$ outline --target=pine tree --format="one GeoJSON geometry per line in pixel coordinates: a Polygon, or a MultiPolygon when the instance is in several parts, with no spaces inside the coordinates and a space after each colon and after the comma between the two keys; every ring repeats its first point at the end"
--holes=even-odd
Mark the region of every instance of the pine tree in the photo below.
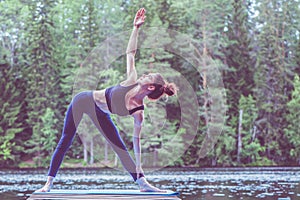
{"type": "Polygon", "coordinates": [[[17,83],[16,85],[17,80],[15,76],[15,72],[11,66],[6,63],[1,63],[5,60],[0,60],[0,84],[2,95],[0,102],[0,148],[0,166],[11,165],[15,165],[20,159],[17,154],[21,148],[17,148],[15,139],[17,135],[22,133],[25,128],[19,115],[24,105],[24,103],[20,102],[19,96],[22,96],[20,91],[17,87],[17,83]]]}
{"type": "MultiPolygon", "coordinates": [[[[226,129],[230,127],[224,127],[225,118],[224,111],[225,113],[224,98],[222,88],[222,81],[218,75],[218,71],[224,68],[225,66],[222,62],[224,55],[220,50],[222,46],[225,46],[226,42],[226,37],[223,37],[227,22],[227,14],[231,7],[228,1],[222,1],[217,0],[213,1],[194,1],[193,7],[196,11],[194,18],[194,25],[196,28],[194,32],[194,37],[197,39],[199,51],[198,56],[200,60],[200,65],[202,80],[203,78],[202,86],[198,86],[198,88],[202,88],[201,99],[200,103],[201,107],[200,114],[204,119],[204,123],[199,126],[204,127],[202,132],[206,134],[203,141],[200,141],[197,145],[201,147],[198,153],[199,158],[203,158],[207,153],[206,159],[211,161],[212,165],[218,164],[221,160],[225,160],[221,157],[226,153],[227,156],[231,150],[222,148],[224,147],[228,147],[228,145],[224,145],[225,140],[219,140],[222,128],[226,129]]],[[[200,165],[200,159],[197,160],[198,164],[200,165]]]]}
{"type": "Polygon", "coordinates": [[[33,134],[31,138],[27,143],[28,146],[32,146],[34,147],[29,149],[28,148],[27,153],[37,155],[39,155],[33,159],[38,166],[46,166],[49,164],[50,160],[50,156],[52,152],[53,152],[57,142],[55,139],[58,134],[58,130],[55,129],[56,125],[59,120],[55,117],[54,111],[50,108],[46,108],[45,112],[41,117],[41,122],[43,123],[43,127],[41,128],[40,135],[33,134]]]}
{"type": "Polygon", "coordinates": [[[248,165],[258,165],[261,163],[267,164],[267,159],[264,159],[262,156],[265,150],[266,149],[262,146],[257,133],[258,133],[257,128],[255,124],[256,119],[257,121],[258,113],[258,108],[256,107],[256,103],[252,96],[250,95],[247,97],[241,96],[240,100],[239,101],[239,109],[243,111],[242,120],[242,125],[241,123],[242,129],[241,133],[242,139],[241,138],[242,144],[241,158],[240,159],[241,163],[248,165]]]}
{"type": "Polygon", "coordinates": [[[294,51],[295,51],[295,55],[294,59],[296,60],[294,60],[295,66],[294,73],[296,74],[300,74],[300,40],[299,38],[297,42],[294,42],[298,44],[297,45],[294,51]]]}
{"type": "Polygon", "coordinates": [[[287,55],[290,48],[287,44],[289,39],[289,32],[286,23],[292,23],[288,21],[287,15],[291,5],[286,1],[279,1],[270,0],[266,1],[262,1],[257,5],[260,5],[258,10],[260,15],[255,20],[257,28],[257,38],[255,42],[255,48],[258,51],[254,51],[256,59],[255,70],[255,84],[254,95],[257,100],[257,105],[259,109],[259,116],[257,122],[260,134],[262,137],[266,150],[266,154],[269,159],[276,163],[284,162],[283,157],[284,151],[280,146],[286,146],[280,143],[284,142],[282,125],[286,123],[283,117],[287,111],[286,106],[288,93],[287,93],[290,83],[289,75],[291,72],[290,64],[287,55]]]}
{"type": "Polygon", "coordinates": [[[22,74],[22,55],[24,44],[24,19],[28,12],[27,6],[22,5],[19,0],[14,0],[10,1],[0,1],[0,21],[2,22],[0,32],[0,72],[2,93],[1,100],[0,129],[1,145],[1,166],[5,165],[10,166],[17,166],[21,160],[27,157],[24,151],[23,143],[28,140],[28,125],[25,121],[27,117],[26,110],[26,105],[24,101],[25,96],[24,89],[25,91],[25,86],[22,74]],[[3,160],[4,156],[7,159],[3,160]]]}
{"type": "Polygon", "coordinates": [[[233,4],[233,12],[229,19],[226,34],[228,38],[228,45],[222,49],[226,57],[225,61],[228,67],[224,74],[224,85],[227,90],[227,94],[228,102],[230,102],[229,108],[228,112],[234,115],[229,117],[237,117],[238,110],[238,106],[239,100],[241,95],[247,96],[253,93],[254,81],[254,67],[255,61],[252,57],[252,44],[250,32],[251,32],[250,25],[249,9],[246,4],[248,2],[239,0],[234,0],[232,4],[233,4]]]}
{"type": "MultiPolygon", "coordinates": [[[[49,108],[54,111],[59,107],[58,100],[60,95],[59,78],[59,69],[58,64],[54,57],[54,49],[53,36],[54,26],[52,18],[54,14],[52,10],[55,4],[53,0],[45,1],[36,0],[31,2],[29,6],[30,14],[27,25],[28,29],[27,35],[28,39],[27,59],[29,62],[25,70],[25,75],[27,83],[26,97],[26,101],[28,113],[28,119],[27,121],[30,125],[32,129],[32,141],[27,143],[28,147],[36,150],[34,155],[38,157],[42,155],[44,146],[42,144],[44,139],[53,140],[56,138],[42,138],[44,125],[41,117],[46,113],[46,109],[49,108]]],[[[56,116],[51,119],[54,120],[61,117],[59,112],[54,112],[56,116]]],[[[57,130],[61,128],[58,124],[52,123],[56,125],[53,129],[57,130]]]]}
{"type": "Polygon", "coordinates": [[[292,158],[294,163],[300,165],[300,138],[299,134],[300,126],[299,122],[300,114],[300,82],[299,75],[295,75],[294,82],[294,89],[292,93],[292,97],[290,101],[287,104],[288,109],[288,113],[286,117],[288,124],[287,128],[285,128],[284,132],[286,137],[288,138],[290,145],[289,147],[286,147],[286,149],[289,149],[289,153],[291,158],[292,158]]]}

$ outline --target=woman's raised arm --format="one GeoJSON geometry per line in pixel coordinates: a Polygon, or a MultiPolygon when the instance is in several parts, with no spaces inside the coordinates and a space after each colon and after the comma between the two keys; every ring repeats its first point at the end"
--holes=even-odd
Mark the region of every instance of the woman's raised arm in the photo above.
{"type": "Polygon", "coordinates": [[[146,10],[144,8],[140,8],[142,9],[139,9],[135,16],[134,22],[133,23],[134,27],[132,32],[130,38],[127,48],[126,52],[127,56],[127,81],[130,82],[135,82],[137,78],[137,73],[135,67],[135,56],[137,48],[137,44],[138,32],[139,27],[143,24],[146,17],[145,14],[146,10]]]}

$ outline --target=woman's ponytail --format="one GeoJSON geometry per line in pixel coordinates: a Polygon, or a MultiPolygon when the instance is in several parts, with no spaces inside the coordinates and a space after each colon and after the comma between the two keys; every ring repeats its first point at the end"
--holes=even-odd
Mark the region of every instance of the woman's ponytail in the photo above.
{"type": "Polygon", "coordinates": [[[149,94],[148,95],[149,98],[153,100],[156,100],[160,98],[165,94],[168,96],[178,95],[177,94],[178,87],[174,84],[176,83],[169,83],[163,79],[163,77],[158,73],[153,74],[152,75],[154,78],[154,83],[152,84],[150,84],[156,88],[149,94]]]}
{"type": "Polygon", "coordinates": [[[177,94],[177,90],[178,90],[175,84],[173,83],[168,83],[163,86],[164,90],[164,94],[165,92],[168,96],[172,96],[177,94]]]}

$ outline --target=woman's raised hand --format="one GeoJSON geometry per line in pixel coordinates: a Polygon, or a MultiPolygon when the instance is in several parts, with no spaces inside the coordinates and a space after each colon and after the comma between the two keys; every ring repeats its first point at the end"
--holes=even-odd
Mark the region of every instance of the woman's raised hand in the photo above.
{"type": "Polygon", "coordinates": [[[138,28],[144,23],[146,16],[145,17],[146,10],[144,8],[140,8],[137,12],[134,20],[134,26],[138,28]]]}

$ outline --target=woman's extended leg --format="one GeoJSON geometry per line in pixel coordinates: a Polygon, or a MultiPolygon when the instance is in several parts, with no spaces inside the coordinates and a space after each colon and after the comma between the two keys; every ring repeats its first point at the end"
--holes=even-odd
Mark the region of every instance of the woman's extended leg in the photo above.
{"type": "Polygon", "coordinates": [[[50,165],[48,173],[48,178],[46,183],[44,187],[37,191],[44,192],[50,191],[50,190],[53,184],[54,177],[55,177],[66,153],[72,143],[74,137],[76,133],[76,130],[82,118],[83,114],[88,106],[94,106],[93,101],[90,100],[90,94],[88,94],[92,92],[82,92],[75,96],[69,106],[66,113],[62,135],[58,144],[53,154],[50,165]]]}
{"type": "MultiPolygon", "coordinates": [[[[115,125],[113,123],[109,114],[105,113],[95,104],[94,109],[94,110],[89,113],[88,113],[93,122],[98,129],[104,136],[118,156],[124,168],[129,172],[135,182],[137,179],[136,166],[123,141],[119,134],[118,130],[117,130],[115,125]]],[[[142,174],[140,174],[140,178],[141,177],[145,176],[142,174]]]]}
{"type": "Polygon", "coordinates": [[[71,104],[68,109],[67,111],[63,130],[62,135],[56,148],[54,152],[50,163],[50,167],[48,172],[48,176],[50,176],[55,177],[60,166],[67,151],[71,145],[76,132],[76,126],[74,121],[73,112],[73,105],[71,104]]]}
{"type": "Polygon", "coordinates": [[[128,151],[124,143],[110,117],[110,115],[105,113],[95,105],[95,110],[89,113],[89,115],[96,126],[99,130],[104,136],[110,144],[115,152],[116,152],[124,168],[129,172],[133,179],[139,186],[141,191],[158,192],[164,192],[164,191],[157,188],[148,183],[144,176],[144,174],[139,174],[139,178],[137,178],[136,167],[136,165],[128,151]]]}

